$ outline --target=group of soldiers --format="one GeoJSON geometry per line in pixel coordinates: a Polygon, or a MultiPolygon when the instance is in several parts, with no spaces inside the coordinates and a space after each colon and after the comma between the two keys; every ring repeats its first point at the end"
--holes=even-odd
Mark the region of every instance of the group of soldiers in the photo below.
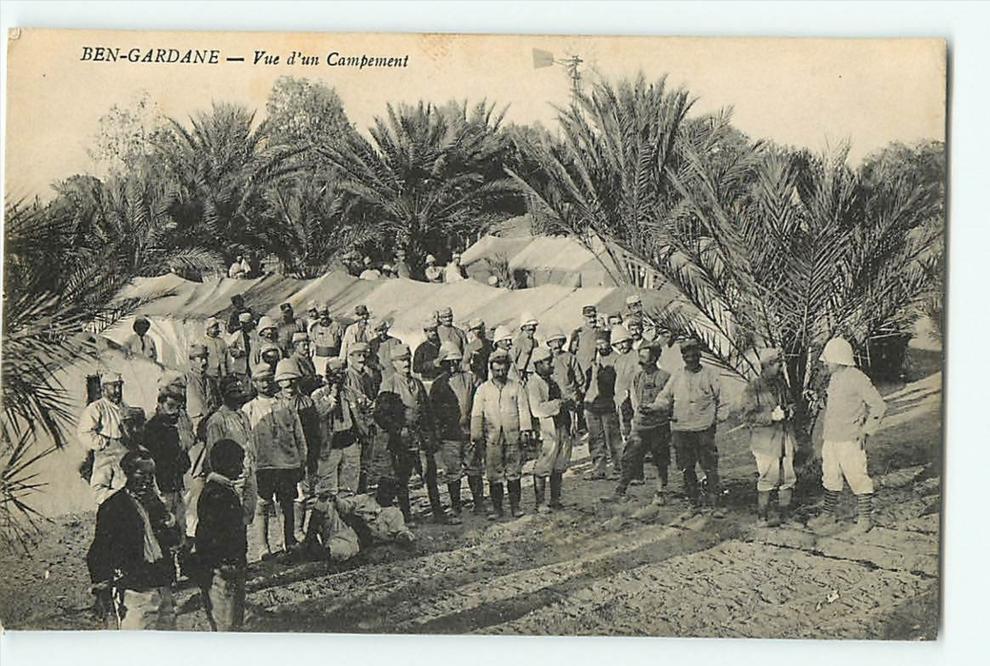
{"type": "MultiPolygon", "coordinates": [[[[290,303],[281,304],[279,317],[258,316],[237,296],[225,328],[218,318],[207,319],[203,339],[188,348],[189,371],[162,376],[156,414],[143,424],[143,412],[124,406],[119,375],[103,376],[103,396],[84,410],[78,435],[96,454],[90,481],[99,504],[127,491],[135,448],[151,463],[160,510],[143,513],[174,517],[176,553],[194,561],[199,542],[216,543],[201,527],[215,522],[199,498],[211,479],[236,495],[239,530],[254,526],[263,559],[274,557],[269,524],[280,516],[285,557],[351,558],[363,543],[376,540],[413,541],[410,483],[416,474],[425,486],[433,521],[448,524],[462,523],[462,481],[466,479],[473,512],[493,520],[524,515],[522,493],[524,473],[532,478],[537,513],[562,508],[563,479],[578,434],[586,430],[592,464],[584,480],[614,479],[616,486],[602,501],[624,502],[630,486],[644,483],[644,460],[649,456],[658,473],[652,503],[667,504],[672,446],[687,499],[694,508],[722,518],[715,426],[729,415],[718,371],[701,363],[701,346],[695,338],[677,340],[681,365],[670,373],[660,367],[661,354],[676,344],[669,334],[649,324],[639,296],[631,296],[619,317],[602,318],[595,304],[583,307],[584,324],[567,335],[524,312],[514,330],[473,319],[463,329],[455,325],[451,307],[440,308],[422,323],[425,339],[413,349],[390,334],[391,322],[358,305],[348,326],[341,325],[327,304],[311,303],[305,318],[297,317],[290,303]],[[228,474],[211,469],[218,456],[228,474]],[[449,510],[440,496],[445,483],[449,510]]],[[[758,513],[761,524],[768,524],[770,491],[777,491],[780,518],[787,522],[794,483],[792,416],[778,350],[764,350],[760,356],[761,374],[744,390],[741,414],[750,431],[758,475],[758,513]]],[[[864,461],[855,451],[883,416],[883,402],[855,364],[847,342],[833,339],[821,360],[846,383],[828,402],[845,405],[834,411],[832,430],[852,439],[826,446],[826,521],[845,478],[858,494],[873,496],[864,461]]],[[[233,554],[235,574],[215,572],[215,586],[203,588],[216,627],[236,626],[237,595],[243,596],[243,552],[233,554]],[[220,584],[232,576],[241,584],[220,584]]],[[[90,557],[108,559],[106,536],[90,557]]],[[[112,568],[91,562],[95,582],[112,568]]],[[[860,513],[868,523],[869,508],[863,499],[860,513]]]]}

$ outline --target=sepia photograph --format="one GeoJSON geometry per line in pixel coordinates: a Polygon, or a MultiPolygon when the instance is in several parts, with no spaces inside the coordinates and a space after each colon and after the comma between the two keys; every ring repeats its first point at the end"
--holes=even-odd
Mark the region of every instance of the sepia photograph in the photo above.
{"type": "Polygon", "coordinates": [[[935,641],[942,627],[948,44],[943,38],[830,38],[61,30],[23,27],[7,32],[0,489],[0,618],[3,629],[679,637],[935,641]]]}

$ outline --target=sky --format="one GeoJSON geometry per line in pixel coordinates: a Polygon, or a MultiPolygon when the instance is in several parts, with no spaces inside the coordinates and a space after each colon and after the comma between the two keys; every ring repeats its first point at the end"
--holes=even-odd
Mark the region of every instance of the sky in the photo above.
{"type": "Polygon", "coordinates": [[[558,58],[580,55],[585,81],[598,76],[614,79],[643,73],[649,80],[668,74],[668,85],[686,87],[697,100],[692,114],[732,106],[734,125],[751,137],[819,151],[849,141],[852,163],[892,141],[944,140],[945,129],[945,45],[942,40],[902,39],[665,38],[544,36],[161,32],[20,30],[8,37],[6,184],[8,197],[51,197],[50,183],[74,174],[95,171],[86,149],[93,145],[100,117],[114,104],[128,105],[145,90],[164,113],[181,120],[217,101],[241,103],[262,113],[266,98],[276,78],[287,75],[318,79],[337,89],[350,119],[362,129],[391,102],[486,100],[508,108],[507,122],[555,124],[555,106],[568,102],[569,82],[563,67],[534,68],[533,48],[548,51],[558,58]],[[220,64],[108,63],[81,59],[86,46],[128,49],[219,49],[220,64]],[[327,66],[329,53],[408,58],[406,68],[351,68],[327,66]],[[286,59],[294,51],[319,57],[318,66],[288,65],[286,59]],[[281,58],[276,65],[253,64],[256,50],[281,58]],[[227,62],[227,57],[245,57],[245,62],[227,62]]]}

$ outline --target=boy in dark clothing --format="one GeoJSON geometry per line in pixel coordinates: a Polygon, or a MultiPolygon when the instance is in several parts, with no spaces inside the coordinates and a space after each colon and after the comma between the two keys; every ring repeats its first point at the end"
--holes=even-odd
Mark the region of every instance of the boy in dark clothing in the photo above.
{"type": "Polygon", "coordinates": [[[149,453],[141,448],[125,453],[119,464],[126,477],[126,485],[103,502],[98,511],[94,540],[87,555],[87,563],[98,607],[105,615],[114,611],[119,629],[175,629],[174,602],[171,587],[175,579],[174,562],[165,554],[180,541],[175,517],[170,514],[154,489],[155,464],[149,453]]]}
{"type": "Polygon", "coordinates": [[[197,506],[196,553],[203,570],[202,594],[209,624],[214,631],[228,631],[241,629],[243,623],[244,613],[247,543],[242,505],[233,483],[243,473],[244,449],[233,440],[223,439],[215,443],[210,450],[210,471],[197,506]]]}

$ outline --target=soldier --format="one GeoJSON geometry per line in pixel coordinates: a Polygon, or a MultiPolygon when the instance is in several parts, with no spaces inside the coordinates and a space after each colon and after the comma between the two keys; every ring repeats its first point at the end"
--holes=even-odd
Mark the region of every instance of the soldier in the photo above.
{"type": "Polygon", "coordinates": [[[257,475],[258,499],[255,525],[262,548],[262,559],[268,559],[273,555],[269,542],[270,509],[275,500],[281,508],[283,517],[283,538],[286,549],[293,547],[297,541],[294,533],[295,509],[294,504],[297,494],[297,483],[303,478],[306,459],[306,443],[301,422],[294,404],[277,396],[278,388],[274,381],[274,374],[267,364],[260,364],[251,370],[257,396],[242,407],[251,425],[252,444],[257,456],[257,475]]]}
{"type": "Polygon", "coordinates": [[[313,326],[320,319],[320,304],[315,300],[311,300],[308,305],[306,317],[301,319],[302,329],[309,335],[313,326]]]}
{"type": "Polygon", "coordinates": [[[305,395],[309,395],[320,385],[321,380],[316,371],[310,352],[310,339],[306,333],[297,331],[292,337],[293,352],[290,357],[299,369],[301,376],[298,387],[300,392],[305,395]]]}
{"type": "Polygon", "coordinates": [[[156,412],[148,421],[144,429],[143,446],[150,454],[155,464],[155,478],[166,507],[175,517],[179,530],[180,540],[193,530],[187,531],[187,517],[184,476],[191,466],[190,453],[181,445],[177,422],[181,405],[181,397],[170,391],[164,391],[159,394],[156,412]]]}
{"type": "Polygon", "coordinates": [[[634,294],[627,297],[625,301],[626,305],[626,309],[624,315],[624,319],[632,318],[637,319],[642,322],[644,318],[644,311],[641,297],[637,294],[634,294]]]}
{"type": "Polygon", "coordinates": [[[141,316],[137,316],[134,321],[132,327],[135,335],[130,336],[125,344],[129,356],[143,357],[154,362],[158,362],[158,353],[154,340],[147,334],[150,329],[151,325],[150,321],[145,317],[141,316]]]}
{"type": "Polygon", "coordinates": [[[438,284],[443,282],[443,268],[437,266],[435,257],[432,255],[427,255],[426,260],[425,277],[428,282],[438,284]]]}
{"type": "Polygon", "coordinates": [[[318,317],[312,321],[309,330],[314,369],[318,376],[324,376],[327,362],[330,358],[339,356],[344,331],[338,322],[332,318],[329,306],[325,304],[318,307],[318,317]]]}
{"type": "Polygon", "coordinates": [[[171,587],[175,580],[175,566],[168,553],[180,540],[174,516],[170,514],[155,490],[155,464],[147,450],[135,449],[122,456],[120,467],[126,478],[125,486],[111,494],[97,512],[95,536],[87,555],[87,564],[97,602],[104,612],[115,612],[119,629],[175,629],[174,600],[171,587]]]}
{"type": "Polygon", "coordinates": [[[624,321],[623,325],[629,333],[631,340],[631,347],[633,351],[638,351],[644,341],[643,330],[643,321],[641,318],[633,317],[627,317],[624,321]]]}
{"type": "MultiPolygon", "coordinates": [[[[619,419],[621,438],[624,443],[628,441],[634,411],[630,399],[630,390],[633,377],[639,369],[639,355],[633,348],[634,340],[630,331],[623,326],[618,326],[612,329],[611,340],[614,353],[616,357],[615,362],[616,377],[615,388],[615,401],[616,409],[619,419]]],[[[645,480],[641,462],[639,467],[633,471],[633,485],[642,485],[645,480]]],[[[631,323],[637,323],[633,319],[631,323]]]]}
{"type": "Polygon", "coordinates": [[[520,331],[512,342],[511,354],[514,366],[521,381],[525,383],[529,371],[531,356],[538,344],[535,338],[535,332],[540,322],[528,312],[524,312],[521,316],[520,323],[520,331]]]}
{"type": "Polygon", "coordinates": [[[481,452],[470,437],[471,417],[474,393],[478,383],[474,375],[463,367],[463,354],[455,345],[445,344],[441,349],[442,374],[430,386],[430,401],[436,418],[438,435],[441,442],[440,453],[452,509],[451,523],[460,524],[461,504],[461,477],[466,474],[474,503],[474,514],[482,514],[484,493],[481,452]]]}
{"type": "Polygon", "coordinates": [[[258,341],[254,348],[256,353],[252,359],[252,366],[261,362],[261,347],[267,344],[275,346],[279,352],[279,358],[284,358],[282,348],[279,343],[279,336],[278,323],[272,318],[266,315],[259,320],[257,329],[258,341]]]}
{"type": "MultiPolygon", "coordinates": [[[[582,402],[584,391],[584,377],[580,367],[574,355],[563,348],[567,338],[561,329],[550,330],[545,341],[552,354],[552,378],[560,388],[564,399],[569,400],[579,407],[582,402]]],[[[572,422],[572,435],[576,434],[577,427],[576,418],[572,422]]]]}
{"type": "Polygon", "coordinates": [[[511,512],[513,517],[523,516],[520,506],[521,492],[522,446],[529,441],[532,431],[532,419],[526,393],[523,386],[509,377],[511,356],[505,350],[496,350],[490,357],[490,378],[477,389],[472,410],[471,437],[477,447],[484,447],[486,471],[490,486],[492,509],[488,519],[495,520],[503,517],[504,483],[508,485],[511,512]]]}
{"type": "Polygon", "coordinates": [[[455,251],[452,255],[451,260],[445,268],[444,271],[444,277],[443,279],[445,283],[455,283],[466,279],[463,268],[461,265],[461,255],[455,251]]]}
{"type": "Polygon", "coordinates": [[[586,322],[580,327],[574,330],[571,334],[569,352],[575,356],[583,374],[589,369],[596,355],[596,343],[598,332],[597,308],[593,305],[586,305],[581,309],[586,322]]]}
{"type": "Polygon", "coordinates": [[[209,362],[206,373],[218,381],[230,373],[228,346],[221,336],[221,323],[216,317],[209,317],[205,323],[205,336],[202,343],[207,347],[209,362]]]}
{"type": "MultiPolygon", "coordinates": [[[[242,503],[244,525],[250,525],[254,520],[258,497],[256,472],[257,458],[251,433],[251,424],[246,414],[241,408],[248,399],[248,392],[237,378],[230,376],[221,381],[221,393],[223,397],[223,405],[208,418],[206,425],[206,452],[205,462],[209,463],[209,449],[220,440],[233,440],[245,451],[242,474],[234,480],[234,487],[242,503]]],[[[205,470],[208,475],[211,470],[208,465],[205,470]]]]}
{"type": "Polygon", "coordinates": [[[405,279],[411,279],[411,272],[406,257],[405,251],[401,248],[398,248],[396,255],[396,259],[394,265],[397,277],[405,279]]]}
{"type": "Polygon", "coordinates": [[[658,472],[657,486],[653,502],[658,505],[665,504],[668,481],[668,470],[670,459],[670,426],[668,413],[654,408],[653,404],[670,377],[668,373],[658,367],[657,363],[660,353],[660,343],[646,341],[637,352],[639,367],[630,384],[629,396],[633,412],[630,434],[623,452],[621,479],[613,494],[605,501],[620,501],[625,499],[627,488],[633,484],[636,469],[642,470],[644,455],[649,452],[658,472]]]}
{"type": "Polygon", "coordinates": [[[374,336],[369,342],[369,367],[376,379],[376,384],[380,385],[382,378],[395,374],[391,356],[394,349],[402,345],[400,340],[390,335],[391,319],[383,318],[373,325],[374,336]]]}
{"type": "Polygon", "coordinates": [[[539,347],[533,353],[532,360],[534,371],[526,385],[530,409],[534,418],[534,438],[536,442],[535,461],[533,472],[536,507],[538,512],[544,513],[552,509],[561,508],[562,475],[569,465],[573,442],[572,437],[574,414],[577,403],[565,397],[561,388],[553,378],[554,355],[548,347],[539,347]],[[550,505],[544,505],[548,477],[550,481],[550,505]]]}
{"type": "Polygon", "coordinates": [[[373,407],[381,381],[374,371],[367,364],[370,353],[370,344],[359,342],[352,346],[346,368],[344,385],[348,398],[356,411],[357,425],[355,432],[359,439],[360,461],[360,474],[358,484],[352,489],[358,493],[365,493],[368,487],[374,436],[373,407]]]}
{"type": "Polygon", "coordinates": [[[748,427],[750,435],[750,447],[757,465],[757,514],[759,526],[770,526],[769,505],[771,491],[778,490],[779,517],[773,521],[773,525],[790,522],[790,508],[793,488],[797,480],[793,465],[794,447],[794,437],[789,419],[793,412],[793,406],[788,398],[788,389],[781,371],[782,352],[777,349],[766,349],[759,352],[761,375],[750,381],[744,389],[740,402],[741,419],[748,427]]]}
{"type": "Polygon", "coordinates": [[[438,312],[438,325],[437,330],[441,345],[449,343],[455,345],[463,354],[467,345],[467,336],[464,331],[453,325],[453,314],[452,310],[449,306],[442,309],[438,312]]]}
{"type": "Polygon", "coordinates": [[[621,468],[620,460],[622,447],[619,420],[615,405],[616,354],[612,353],[609,330],[600,330],[598,334],[596,355],[591,364],[585,371],[587,391],[584,396],[584,410],[589,436],[589,447],[594,467],[584,476],[585,480],[596,480],[606,478],[617,478],[621,468]],[[610,458],[613,468],[611,473],[607,475],[607,463],[610,458]]]}
{"type": "Polygon", "coordinates": [[[277,329],[278,343],[284,359],[290,357],[292,354],[294,346],[293,340],[296,333],[301,332],[305,333],[305,329],[301,322],[296,319],[292,305],[288,302],[280,304],[280,319],[277,324],[277,329]]]}
{"type": "Polygon", "coordinates": [[[227,333],[232,334],[240,330],[242,321],[241,314],[247,313],[253,321],[254,313],[246,305],[242,294],[235,294],[230,297],[231,305],[231,312],[227,324],[227,333]]]}
{"type": "Polygon", "coordinates": [[[309,549],[319,548],[319,539],[325,534],[328,520],[334,520],[334,503],[338,497],[344,497],[358,492],[361,443],[360,409],[354,400],[359,397],[346,387],[348,369],[343,361],[335,358],[327,363],[326,384],[312,395],[319,415],[322,434],[316,456],[315,484],[312,488],[315,500],[306,533],[305,543],[309,549]]]}
{"type": "Polygon", "coordinates": [[[245,311],[238,314],[238,327],[231,334],[227,341],[229,358],[228,365],[231,373],[239,378],[245,387],[249,386],[251,361],[255,354],[255,348],[260,343],[254,331],[254,321],[251,313],[245,311]]]}
{"type": "Polygon", "coordinates": [[[370,342],[371,334],[368,325],[371,315],[370,310],[362,304],[355,307],[354,312],[356,319],[345,330],[342,339],[338,357],[346,362],[349,352],[350,345],[356,342],[370,342]]]}
{"type": "Polygon", "coordinates": [[[438,447],[434,419],[427,392],[422,382],[412,375],[412,360],[409,348],[404,345],[393,350],[393,364],[396,372],[382,381],[377,402],[385,404],[387,412],[401,404],[401,409],[379,418],[379,423],[387,430],[397,486],[396,493],[407,525],[412,521],[409,503],[409,480],[413,469],[420,463],[434,519],[438,522],[446,522],[437,484],[437,469],[434,455],[438,447]]]}
{"type": "Polygon", "coordinates": [[[438,332],[438,322],[430,316],[423,324],[423,329],[426,339],[416,348],[413,360],[413,370],[423,381],[433,381],[441,372],[439,355],[441,344],[438,332]]]}
{"type": "Polygon", "coordinates": [[[302,392],[300,386],[304,379],[303,375],[295,361],[291,359],[283,359],[278,362],[275,374],[275,381],[279,389],[278,398],[291,404],[297,412],[304,436],[306,453],[304,472],[298,482],[293,516],[295,521],[293,527],[296,534],[302,533],[305,520],[307,498],[305,473],[311,470],[310,464],[313,459],[313,450],[320,450],[320,441],[324,434],[321,429],[320,418],[314,400],[302,392]]]}
{"type": "Polygon", "coordinates": [[[194,441],[188,453],[192,461],[190,484],[184,498],[188,513],[179,520],[187,529],[186,536],[193,538],[196,527],[196,502],[207,473],[204,469],[205,449],[205,431],[206,419],[222,405],[222,398],[217,380],[205,373],[209,362],[207,346],[201,344],[190,345],[189,354],[190,371],[185,375],[185,411],[188,416],[194,437],[194,441]]]}
{"type": "Polygon", "coordinates": [[[486,380],[488,375],[488,358],[492,350],[492,343],[486,336],[486,328],[483,320],[476,318],[469,323],[467,346],[464,351],[464,363],[465,369],[469,370],[479,382],[486,380]]]}
{"type": "Polygon", "coordinates": [[[87,405],[80,417],[77,430],[77,435],[81,443],[89,450],[93,451],[93,465],[90,481],[97,505],[101,504],[116,491],[124,487],[126,480],[123,472],[120,467],[120,462],[127,450],[129,434],[125,423],[127,406],[123,401],[123,379],[119,373],[106,372],[100,376],[102,397],[87,405]]]}
{"type": "Polygon", "coordinates": [[[688,339],[679,344],[685,366],[681,371],[674,373],[653,403],[653,409],[664,410],[671,414],[672,440],[688,497],[697,508],[703,504],[695,468],[699,462],[708,480],[708,499],[716,518],[724,517],[724,512],[720,506],[720,488],[718,470],[718,452],[715,441],[716,423],[727,416],[721,397],[720,379],[717,371],[701,364],[700,343],[694,339],[688,339]]]}
{"type": "Polygon", "coordinates": [[[271,369],[274,374],[277,368],[277,364],[281,359],[281,350],[276,344],[269,342],[263,342],[257,347],[260,357],[258,360],[259,364],[267,364],[271,369]]]}

